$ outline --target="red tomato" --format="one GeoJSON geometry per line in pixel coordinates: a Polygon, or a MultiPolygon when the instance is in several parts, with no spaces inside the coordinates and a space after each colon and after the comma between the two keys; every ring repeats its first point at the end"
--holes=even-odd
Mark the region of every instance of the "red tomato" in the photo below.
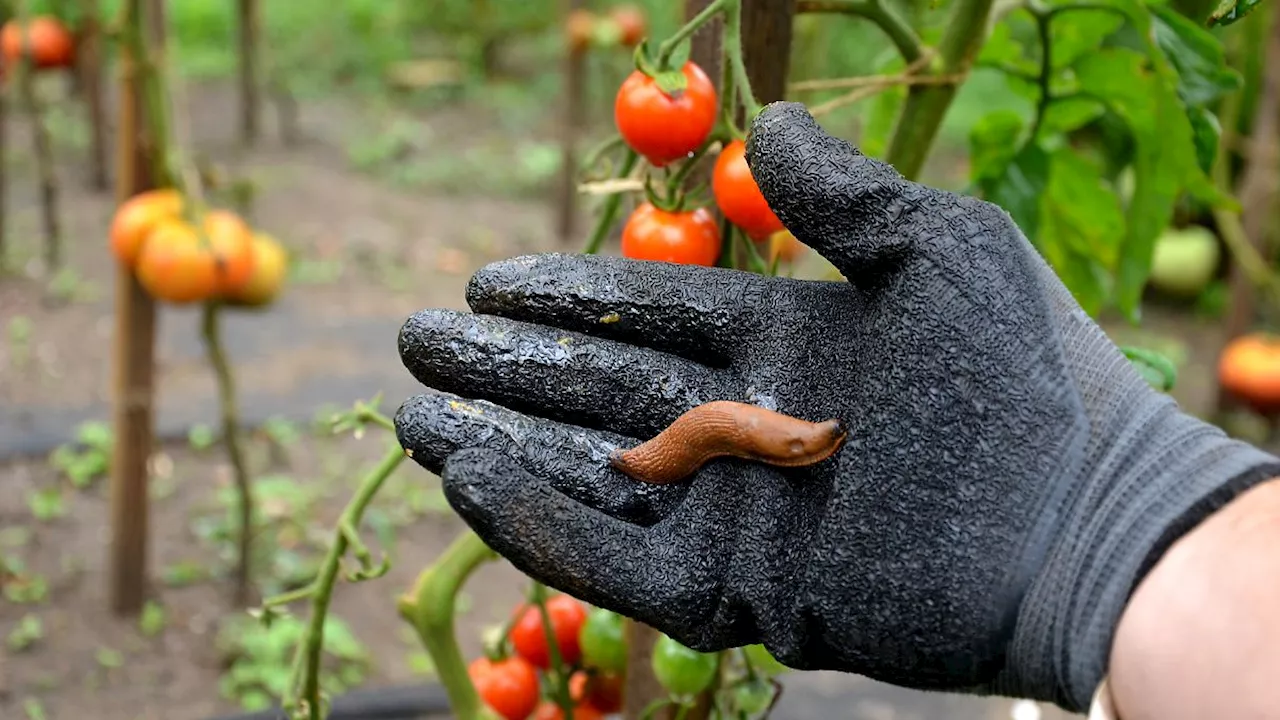
{"type": "Polygon", "coordinates": [[[620,134],[627,144],[654,166],[661,167],[688,156],[704,143],[714,127],[717,116],[717,95],[714,85],[702,69],[693,62],[687,62],[682,69],[688,87],[672,96],[663,92],[654,79],[637,70],[627,77],[620,87],[615,100],[615,121],[620,134]]]}
{"type": "Polygon", "coordinates": [[[70,67],[74,64],[75,40],[71,32],[56,17],[44,15],[30,17],[25,29],[15,20],[7,21],[0,30],[0,50],[8,64],[16,63],[25,54],[29,54],[36,68],[70,67]]]}
{"type": "Polygon", "coordinates": [[[623,229],[621,243],[622,254],[626,257],[636,259],[708,266],[717,264],[721,246],[720,232],[714,217],[706,208],[680,212],[667,212],[645,202],[632,213],[623,229]]]}
{"type": "MultiPolygon", "coordinates": [[[[546,600],[547,613],[553,629],[561,659],[564,663],[572,665],[580,660],[579,632],[587,616],[586,608],[581,602],[567,595],[560,594],[546,600]]],[[[536,605],[524,605],[518,610],[520,614],[510,630],[510,638],[515,652],[536,667],[545,669],[550,667],[550,657],[541,615],[536,605]]]]}
{"type": "MultiPolygon", "coordinates": [[[[564,720],[565,715],[558,705],[550,701],[543,701],[537,708],[530,720],[564,720]]],[[[573,707],[573,720],[603,720],[605,713],[589,704],[580,704],[573,707]]]]}
{"type": "Polygon", "coordinates": [[[483,702],[507,720],[526,720],[537,706],[539,698],[539,684],[536,671],[528,662],[517,656],[494,662],[483,656],[473,661],[468,668],[468,674],[483,702]]]}
{"type": "Polygon", "coordinates": [[[785,228],[768,205],[751,173],[745,158],[745,144],[739,140],[734,140],[725,146],[720,153],[714,168],[712,180],[712,189],[717,204],[726,218],[739,227],[751,238],[759,240],[785,228]]]}

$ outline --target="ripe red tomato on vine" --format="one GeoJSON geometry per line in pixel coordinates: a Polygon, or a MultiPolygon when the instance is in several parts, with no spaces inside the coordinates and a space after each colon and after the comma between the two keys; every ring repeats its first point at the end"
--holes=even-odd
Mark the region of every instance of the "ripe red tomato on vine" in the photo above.
{"type": "MultiPolygon", "coordinates": [[[[569,664],[576,664],[581,656],[579,641],[580,630],[587,617],[587,610],[581,602],[567,595],[560,594],[547,599],[545,604],[562,661],[569,664]]],[[[536,605],[527,604],[516,610],[519,614],[512,626],[509,635],[514,652],[534,666],[545,669],[550,667],[550,655],[541,614],[536,605]]]]}
{"type": "Polygon", "coordinates": [[[785,228],[768,205],[755,180],[745,159],[745,143],[740,140],[733,140],[722,149],[714,167],[712,179],[712,191],[718,206],[726,218],[741,229],[753,240],[761,240],[785,228]]]}
{"type": "Polygon", "coordinates": [[[628,145],[655,167],[663,167],[696,151],[707,139],[715,126],[718,110],[716,90],[710,79],[698,65],[690,61],[681,68],[687,87],[670,95],[659,86],[658,81],[638,69],[632,72],[621,85],[615,99],[615,122],[620,135],[628,145]]]}
{"type": "Polygon", "coordinates": [[[539,684],[536,669],[521,657],[512,657],[496,661],[481,656],[468,665],[468,675],[482,701],[506,720],[526,720],[537,707],[539,700],[539,684]]]}
{"type": "Polygon", "coordinates": [[[705,208],[673,212],[660,209],[649,202],[638,206],[628,219],[622,231],[621,247],[623,256],[634,259],[708,266],[714,266],[719,258],[722,237],[714,216],[705,208]]]}

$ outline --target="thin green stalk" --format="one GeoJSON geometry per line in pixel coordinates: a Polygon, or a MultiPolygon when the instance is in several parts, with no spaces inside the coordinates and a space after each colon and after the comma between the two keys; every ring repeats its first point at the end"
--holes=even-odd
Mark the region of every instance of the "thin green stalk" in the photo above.
{"type": "MultiPolygon", "coordinates": [[[[613,225],[622,201],[622,193],[613,193],[606,198],[600,216],[583,252],[587,254],[597,254],[613,225]]],[[[626,177],[631,173],[639,159],[638,155],[633,149],[628,148],[626,156],[616,176],[620,178],[626,177]]]]}
{"type": "Polygon", "coordinates": [[[1035,19],[1041,48],[1041,64],[1037,81],[1039,95],[1036,113],[1028,142],[1035,142],[1047,111],[1053,99],[1051,92],[1052,68],[1052,35],[1051,30],[1053,13],[1043,7],[1039,0],[1032,0],[1027,7],[1035,19]]]}
{"type": "MultiPolygon", "coordinates": [[[[897,122],[885,160],[908,179],[916,179],[922,169],[946,112],[955,96],[958,84],[953,83],[912,86],[897,122]]],[[[959,75],[967,70],[985,40],[985,30],[994,0],[955,0],[939,49],[939,57],[933,72],[944,75],[959,75]]]]}
{"type": "Polygon", "coordinates": [[[562,710],[567,720],[573,720],[574,716],[572,699],[570,695],[567,676],[555,631],[546,605],[547,595],[547,587],[541,583],[534,581],[530,593],[530,599],[537,608],[547,644],[550,666],[555,669],[553,679],[555,702],[562,710]]]}
{"type": "Polygon", "coordinates": [[[657,60],[659,69],[665,69],[671,57],[681,42],[688,39],[727,5],[736,4],[740,0],[714,0],[700,12],[659,45],[657,60]]]}
{"type": "Polygon", "coordinates": [[[450,710],[455,720],[476,720],[493,716],[482,704],[467,671],[467,666],[458,643],[454,625],[456,598],[469,576],[481,565],[498,557],[476,534],[468,530],[461,534],[434,563],[420,574],[412,589],[399,599],[398,606],[401,617],[411,624],[434,664],[439,679],[449,699],[450,710]]]}
{"type": "Polygon", "coordinates": [[[722,52],[731,69],[737,86],[736,90],[744,108],[748,125],[761,108],[753,93],[743,57],[741,38],[741,0],[730,0],[724,4],[724,28],[722,44],[722,52]]]}
{"type": "Polygon", "coordinates": [[[882,0],[800,0],[797,5],[797,13],[837,13],[857,16],[871,21],[881,29],[894,45],[907,64],[913,63],[923,55],[923,43],[907,21],[893,9],[885,5],[882,0]]]}
{"type": "Polygon", "coordinates": [[[201,330],[209,364],[214,371],[217,386],[223,441],[232,469],[233,478],[237,492],[240,526],[239,530],[234,599],[236,605],[242,607],[249,605],[252,586],[252,524],[254,501],[251,484],[240,441],[239,409],[235,391],[234,375],[223,346],[219,324],[221,305],[216,302],[208,302],[203,305],[201,330]]]}
{"type": "Polygon", "coordinates": [[[289,688],[282,704],[285,710],[293,713],[301,709],[309,720],[324,720],[319,684],[320,664],[323,645],[325,621],[344,556],[348,547],[349,535],[343,531],[345,527],[358,526],[366,509],[384,482],[406,457],[402,448],[396,447],[389,451],[362,481],[356,493],[343,512],[316,582],[307,632],[304,643],[300,645],[294,659],[289,688]],[[296,693],[299,685],[304,686],[300,698],[296,693]]]}

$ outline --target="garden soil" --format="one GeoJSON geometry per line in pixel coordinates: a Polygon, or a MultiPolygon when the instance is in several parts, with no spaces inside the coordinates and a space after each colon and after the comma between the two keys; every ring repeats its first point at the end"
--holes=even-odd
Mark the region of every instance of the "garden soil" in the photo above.
{"type": "MultiPolygon", "coordinates": [[[[215,640],[227,619],[244,615],[232,607],[224,559],[196,530],[229,509],[217,499],[231,479],[220,447],[198,450],[185,440],[192,425],[216,422],[215,394],[192,310],[162,308],[157,354],[157,426],[163,442],[153,463],[150,565],[155,582],[149,594],[166,614],[160,631],[144,634],[137,620],[117,618],[108,611],[106,566],[109,510],[103,479],[84,489],[72,489],[46,459],[51,450],[73,438],[81,422],[109,419],[112,265],[104,242],[113,199],[88,190],[84,149],[62,147],[59,158],[61,213],[70,274],[53,283],[31,275],[0,278],[0,499],[1,555],[21,561],[26,576],[43,578],[48,588],[39,602],[22,604],[0,596],[0,637],[8,638],[29,614],[38,617],[43,631],[29,643],[0,647],[0,718],[23,718],[37,700],[49,720],[199,720],[237,711],[218,683],[229,658],[215,640]],[[62,516],[36,520],[30,499],[49,488],[61,488],[62,516]],[[215,579],[180,585],[161,580],[178,566],[214,570],[215,579]],[[13,330],[29,319],[29,333],[13,330]]],[[[283,476],[318,498],[306,511],[307,541],[319,545],[361,473],[387,450],[388,436],[374,431],[362,439],[324,436],[309,429],[312,418],[384,392],[387,412],[416,389],[396,355],[396,332],[407,315],[425,306],[462,308],[466,279],[481,263],[515,254],[557,249],[551,234],[553,219],[548,201],[436,195],[408,189],[352,169],[345,148],[382,130],[387,118],[363,111],[360,103],[326,100],[301,107],[302,142],[285,148],[269,123],[260,147],[248,153],[234,141],[236,99],[228,86],[213,84],[191,88],[188,113],[198,147],[224,163],[229,176],[251,179],[260,190],[250,219],[288,244],[305,268],[270,312],[237,314],[226,321],[227,350],[236,367],[245,420],[254,427],[273,417],[295,423],[300,437],[273,451],[259,432],[248,442],[254,473],[283,476]]],[[[338,587],[333,609],[363,644],[371,662],[364,687],[430,681],[413,657],[414,644],[394,611],[394,599],[463,527],[442,501],[434,477],[407,462],[394,478],[397,490],[375,504],[375,512],[398,517],[390,575],[372,582],[338,587]],[[410,496],[419,500],[410,518],[400,513],[410,496]]],[[[813,673],[792,675],[775,717],[873,720],[1010,718],[1012,701],[909,692],[845,674],[813,673]]],[[[12,255],[36,258],[40,229],[28,126],[14,121],[9,131],[7,235],[12,255]]],[[[482,629],[506,617],[524,584],[520,574],[496,562],[471,579],[459,630],[465,652],[476,654],[482,629]]],[[[1142,336],[1174,337],[1191,354],[1178,394],[1192,408],[1207,407],[1214,337],[1209,325],[1155,315],[1142,336]]],[[[486,119],[454,107],[427,115],[442,152],[459,152],[485,134],[486,119]]],[[[284,518],[298,509],[285,505],[262,510],[284,518]]],[[[1064,715],[1043,707],[1045,719],[1064,715]]]]}

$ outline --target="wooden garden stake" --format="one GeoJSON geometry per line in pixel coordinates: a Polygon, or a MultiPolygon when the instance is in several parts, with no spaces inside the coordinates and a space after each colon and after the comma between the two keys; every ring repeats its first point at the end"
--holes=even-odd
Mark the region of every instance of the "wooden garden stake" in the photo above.
{"type": "Polygon", "coordinates": [[[258,137],[259,100],[258,67],[257,57],[258,53],[259,9],[257,0],[237,0],[239,26],[238,30],[239,46],[239,81],[241,136],[242,142],[247,145],[253,145],[258,137]]]}
{"type": "Polygon", "coordinates": [[[99,0],[81,0],[83,17],[77,59],[81,89],[84,95],[90,126],[90,170],[88,178],[91,189],[102,191],[108,190],[106,123],[102,92],[102,73],[103,47],[99,0]]]}
{"type": "MultiPolygon", "coordinates": [[[[586,50],[570,44],[565,59],[565,81],[564,118],[562,128],[562,164],[557,213],[557,232],[561,243],[567,245],[573,242],[577,217],[577,139],[583,128],[585,109],[584,99],[586,74],[585,70],[586,50]]],[[[564,0],[564,18],[586,6],[583,0],[564,0]]]]}
{"type": "MultiPolygon", "coordinates": [[[[147,581],[149,516],[148,509],[148,463],[153,441],[152,421],[154,377],[155,304],[129,269],[121,265],[117,270],[115,306],[114,362],[115,366],[113,394],[115,431],[110,486],[112,533],[110,556],[110,598],[113,611],[121,615],[137,614],[144,604],[147,581]]],[[[152,79],[144,76],[152,58],[136,56],[138,45],[149,52],[163,44],[163,0],[124,0],[120,27],[138,41],[122,43],[119,122],[117,142],[117,200],[121,202],[160,183],[154,165],[155,141],[146,121],[144,82],[152,79]]]]}

